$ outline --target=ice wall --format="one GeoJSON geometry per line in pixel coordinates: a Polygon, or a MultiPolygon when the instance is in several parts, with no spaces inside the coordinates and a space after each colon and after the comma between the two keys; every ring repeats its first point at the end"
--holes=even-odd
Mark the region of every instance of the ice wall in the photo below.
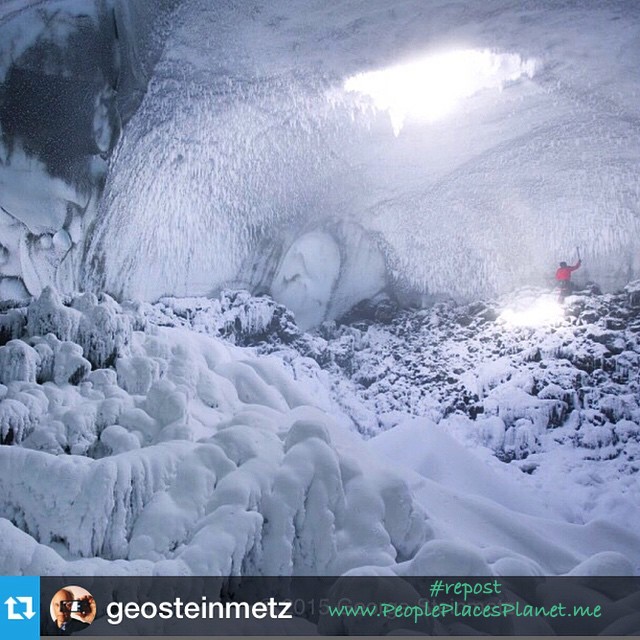
{"type": "Polygon", "coordinates": [[[123,125],[139,105],[159,47],[151,35],[170,0],[154,4],[128,3],[109,0],[52,0],[27,3],[11,0],[0,7],[0,299],[19,299],[38,294],[47,284],[55,284],[62,290],[77,289],[83,262],[85,241],[93,223],[108,169],[108,160],[123,125]]]}
{"type": "Polygon", "coordinates": [[[89,276],[114,293],[152,298],[165,293],[205,293],[229,281],[268,290],[295,310],[304,325],[344,312],[344,307],[387,287],[468,297],[507,289],[522,283],[548,281],[560,259],[572,260],[579,244],[586,264],[579,276],[598,280],[604,288],[616,287],[638,272],[638,109],[632,97],[639,87],[633,69],[640,57],[638,13],[626,4],[599,6],[593,3],[508,5],[495,1],[482,10],[474,3],[342,3],[339,7],[310,2],[212,8],[206,3],[184,2],[175,17],[175,26],[144,103],[125,132],[107,184],[100,223],[89,252],[96,265],[89,276]],[[386,112],[366,108],[366,98],[343,90],[345,79],[358,72],[381,68],[419,54],[459,48],[505,52],[535,66],[535,74],[463,98],[447,116],[431,123],[409,118],[396,136],[386,112]],[[337,309],[330,306],[339,287],[346,302],[337,309]],[[336,233],[336,221],[347,221],[348,229],[336,233]],[[355,259],[361,240],[368,247],[355,259]]]}
{"type": "MultiPolygon", "coordinates": [[[[505,291],[517,285],[550,283],[558,260],[572,261],[579,244],[585,265],[576,276],[612,289],[639,275],[639,167],[640,161],[637,66],[640,61],[640,14],[631,2],[513,3],[386,1],[327,3],[314,1],[227,4],[182,0],[167,23],[162,52],[144,96],[135,73],[128,72],[127,100],[118,98],[120,111],[130,117],[109,164],[104,194],[97,207],[95,228],[86,226],[70,242],[83,249],[75,269],[84,287],[106,290],[115,295],[153,299],[165,294],[204,294],[230,284],[271,292],[294,309],[304,326],[344,313],[351,305],[382,290],[467,297],[505,291]],[[401,128],[365,96],[345,91],[345,81],[356,74],[386,68],[419,56],[454,50],[490,50],[535,66],[535,72],[464,95],[447,114],[433,122],[412,118],[410,108],[401,128]]],[[[116,4],[116,25],[147,23],[151,3],[116,4]]],[[[148,41],[130,37],[128,46],[120,49],[123,68],[135,67],[148,41]]],[[[15,264],[19,239],[6,242],[10,264],[15,264]]],[[[69,275],[57,268],[59,283],[69,288],[69,275]]],[[[2,273],[12,277],[19,268],[4,266],[2,273]]],[[[29,196],[29,207],[43,208],[29,196]]]]}

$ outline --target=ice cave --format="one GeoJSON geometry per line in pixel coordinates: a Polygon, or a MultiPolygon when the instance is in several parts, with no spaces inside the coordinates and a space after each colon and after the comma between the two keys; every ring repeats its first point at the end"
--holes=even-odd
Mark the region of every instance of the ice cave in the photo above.
{"type": "Polygon", "coordinates": [[[0,571],[1,575],[300,576],[310,575],[640,576],[640,4],[626,0],[459,0],[4,0],[0,5],[0,571]],[[555,275],[560,261],[574,267],[571,290],[559,297],[555,275]]]}

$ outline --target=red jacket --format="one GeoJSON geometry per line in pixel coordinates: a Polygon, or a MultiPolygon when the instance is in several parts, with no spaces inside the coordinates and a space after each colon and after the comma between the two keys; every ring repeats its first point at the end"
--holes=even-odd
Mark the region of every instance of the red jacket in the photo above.
{"type": "Polygon", "coordinates": [[[571,273],[576,270],[581,266],[581,260],[579,260],[575,265],[571,266],[562,267],[558,268],[556,272],[555,279],[559,281],[569,281],[571,278],[571,273]]]}

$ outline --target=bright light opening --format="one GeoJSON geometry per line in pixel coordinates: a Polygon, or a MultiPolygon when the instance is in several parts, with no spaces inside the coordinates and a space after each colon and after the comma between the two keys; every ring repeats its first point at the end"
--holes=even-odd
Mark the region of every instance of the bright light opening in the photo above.
{"type": "Polygon", "coordinates": [[[564,319],[564,307],[557,301],[557,296],[549,294],[533,299],[520,300],[514,305],[503,310],[499,316],[498,321],[512,327],[537,327],[552,326],[561,323],[564,319]]]}
{"type": "Polygon", "coordinates": [[[368,96],[378,110],[388,110],[395,135],[399,135],[408,117],[422,121],[432,122],[450,113],[460,101],[484,89],[502,89],[506,83],[516,81],[523,76],[532,77],[535,71],[535,61],[524,60],[517,54],[499,54],[486,50],[461,50],[427,57],[381,70],[358,74],[347,79],[344,84],[344,89],[349,92],[355,92],[368,96]]]}

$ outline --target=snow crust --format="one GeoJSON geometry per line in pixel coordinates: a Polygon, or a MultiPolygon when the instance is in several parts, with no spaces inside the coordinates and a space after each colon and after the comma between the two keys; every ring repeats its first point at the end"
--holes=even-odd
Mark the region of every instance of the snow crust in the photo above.
{"type": "MultiPolygon", "coordinates": [[[[0,544],[2,574],[308,575],[386,571],[401,575],[456,575],[638,574],[640,541],[633,519],[639,494],[636,457],[639,444],[637,382],[616,365],[577,375],[612,375],[597,399],[585,376],[572,392],[573,359],[590,344],[626,339],[631,349],[613,354],[621,364],[639,351],[632,323],[612,338],[597,329],[629,307],[627,297],[577,295],[562,326],[535,330],[535,340],[550,354],[558,330],[573,334],[575,353],[566,360],[550,355],[531,360],[526,342],[510,359],[486,357],[494,349],[510,351],[509,341],[523,343],[521,329],[506,329],[484,305],[458,338],[458,353],[433,354],[445,365],[469,349],[464,386],[477,395],[452,414],[444,398],[425,406],[403,392],[431,386],[396,364],[396,408],[363,439],[360,419],[373,399],[390,403],[392,396],[380,387],[374,398],[357,381],[359,371],[391,345],[405,367],[420,357],[415,340],[437,339],[437,321],[472,313],[467,307],[439,307],[430,312],[405,312],[387,325],[371,320],[333,329],[334,336],[294,332],[284,313],[276,331],[264,332],[283,308],[267,299],[229,292],[217,300],[167,298],[158,304],[117,304],[107,296],[86,294],[65,298],[48,289],[31,306],[0,315],[4,346],[0,346],[0,486],[0,544]],[[550,379],[534,394],[524,375],[529,362],[550,379]],[[430,329],[407,332],[403,343],[394,331],[413,322],[430,329]],[[344,337],[360,335],[360,346],[345,357],[344,337]],[[483,343],[490,332],[502,332],[503,345],[483,343]],[[517,448],[506,435],[530,433],[517,448]],[[575,393],[589,400],[570,411],[575,393]],[[329,350],[321,368],[319,347],[329,350]],[[598,320],[585,321],[598,308],[598,320]]],[[[426,370],[438,375],[437,359],[426,370]]]]}

